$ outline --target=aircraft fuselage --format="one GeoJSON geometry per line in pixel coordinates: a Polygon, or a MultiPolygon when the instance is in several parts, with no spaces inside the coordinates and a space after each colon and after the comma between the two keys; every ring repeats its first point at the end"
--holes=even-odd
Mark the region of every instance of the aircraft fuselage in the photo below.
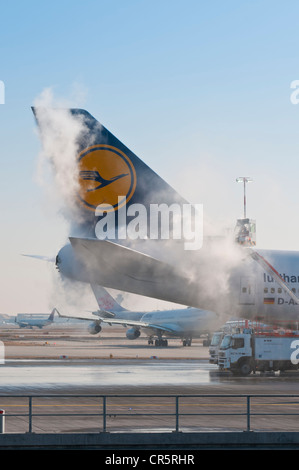
{"type": "MultiPolygon", "coordinates": [[[[243,260],[230,271],[226,287],[220,289],[212,274],[206,283],[209,288],[203,288],[200,276],[190,283],[187,278],[184,285],[181,280],[177,285],[165,279],[161,286],[161,280],[155,283],[155,278],[148,276],[144,271],[142,279],[130,272],[129,268],[122,273],[118,263],[111,260],[105,264],[106,259],[92,267],[79,260],[70,245],[63,248],[59,253],[57,265],[61,274],[72,279],[84,282],[95,282],[106,287],[143,295],[196,308],[212,311],[227,318],[257,319],[266,323],[274,323],[286,325],[291,322],[294,326],[299,320],[299,252],[263,250],[259,252],[268,259],[298,298],[298,303],[276,282],[272,276],[253,260],[243,260]]],[[[201,276],[205,275],[207,267],[203,265],[201,276]]],[[[197,271],[201,272],[200,265],[197,271]]]]}

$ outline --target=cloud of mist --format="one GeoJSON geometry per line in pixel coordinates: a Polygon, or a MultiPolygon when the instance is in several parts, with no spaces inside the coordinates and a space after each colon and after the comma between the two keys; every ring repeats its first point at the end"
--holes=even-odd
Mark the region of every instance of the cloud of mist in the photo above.
{"type": "MultiPolygon", "coordinates": [[[[43,209],[53,215],[62,216],[63,220],[59,219],[58,224],[65,222],[67,226],[67,236],[71,233],[73,225],[81,222],[82,215],[78,203],[78,197],[79,187],[77,158],[79,141],[87,131],[84,123],[79,116],[75,116],[70,112],[70,108],[81,107],[86,95],[86,91],[80,84],[74,84],[71,90],[69,99],[55,97],[52,88],[45,88],[34,101],[34,108],[38,125],[37,133],[41,143],[41,148],[37,156],[36,173],[36,181],[43,191],[43,209]]],[[[88,309],[92,301],[92,296],[88,285],[68,280],[58,275],[55,269],[49,293],[51,306],[55,306],[63,312],[79,314],[84,307],[88,309]]]]}
{"type": "Polygon", "coordinates": [[[77,195],[79,190],[77,157],[78,153],[78,142],[86,130],[84,123],[78,116],[74,117],[69,110],[71,103],[66,100],[56,99],[51,88],[47,88],[36,98],[34,104],[36,115],[38,121],[42,147],[39,153],[37,163],[37,180],[39,184],[45,192],[48,206],[53,210],[53,207],[69,222],[80,217],[80,213],[78,209],[77,195]]]}
{"type": "MultiPolygon", "coordinates": [[[[159,249],[159,241],[155,247],[153,242],[149,253],[157,257],[174,266],[174,272],[183,273],[187,280],[197,287],[197,298],[196,302],[198,307],[216,311],[223,314],[223,318],[228,315],[236,315],[240,312],[231,312],[232,299],[237,296],[236,306],[238,306],[239,285],[235,284],[235,276],[241,267],[251,270],[253,264],[244,249],[236,244],[234,240],[234,228],[238,217],[233,220],[228,215],[228,211],[220,209],[227,205],[227,183],[222,181],[222,176],[209,166],[209,162],[200,162],[195,165],[178,166],[178,171],[168,183],[191,204],[203,204],[203,243],[202,248],[196,251],[189,251],[182,249],[182,244],[171,240],[163,242],[163,250],[159,249]],[[217,217],[208,209],[218,207],[217,217]]],[[[178,289],[176,285],[167,285],[167,279],[164,280],[167,291],[178,289]]],[[[167,196],[161,192],[160,197],[162,202],[167,196]]],[[[234,188],[235,181],[231,180],[234,188]]],[[[136,250],[139,244],[135,244],[136,250]]]]}

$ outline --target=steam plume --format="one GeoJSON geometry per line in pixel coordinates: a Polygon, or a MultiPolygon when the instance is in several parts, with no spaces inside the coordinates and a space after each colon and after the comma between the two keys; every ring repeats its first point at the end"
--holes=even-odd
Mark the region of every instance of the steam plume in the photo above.
{"type": "Polygon", "coordinates": [[[36,99],[34,104],[36,117],[38,121],[41,134],[42,148],[38,156],[37,173],[37,178],[40,185],[45,189],[51,204],[54,204],[57,209],[69,222],[80,217],[80,213],[78,207],[77,195],[79,190],[77,157],[78,153],[78,142],[82,136],[86,131],[84,124],[78,117],[74,117],[68,109],[70,106],[65,102],[55,100],[53,94],[52,90],[48,88],[43,91],[36,99]]]}

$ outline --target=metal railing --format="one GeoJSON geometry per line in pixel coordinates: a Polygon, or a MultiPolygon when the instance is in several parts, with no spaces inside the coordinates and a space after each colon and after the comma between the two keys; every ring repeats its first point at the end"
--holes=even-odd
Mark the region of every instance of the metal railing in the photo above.
{"type": "MultiPolygon", "coordinates": [[[[171,427],[168,422],[165,426],[175,432],[181,432],[184,426],[181,425],[181,420],[186,417],[193,418],[192,426],[202,432],[200,417],[225,417],[226,420],[222,427],[228,428],[227,417],[244,417],[245,423],[241,430],[246,431],[252,431],[251,421],[253,417],[269,418],[271,416],[295,417],[299,415],[295,408],[299,409],[299,395],[291,394],[276,395],[278,394],[207,394],[185,395],[161,395],[129,394],[122,395],[118,394],[112,395],[85,394],[21,395],[0,395],[0,434],[5,432],[5,420],[13,418],[28,419],[28,432],[32,434],[34,422],[38,417],[47,419],[55,417],[63,418],[97,418],[98,432],[109,432],[107,422],[109,418],[118,419],[126,419],[130,420],[141,417],[150,431],[152,424],[152,420],[160,418],[172,418],[174,423],[171,427]],[[82,408],[89,405],[100,409],[95,412],[90,413],[78,412],[52,412],[55,406],[82,408]],[[158,412],[136,412],[138,406],[151,406],[163,410],[158,412]],[[50,412],[40,413],[34,411],[35,407],[43,406],[50,409],[50,412]],[[17,406],[25,407],[27,411],[20,413],[8,411],[17,406]],[[194,407],[205,407],[205,412],[189,411],[194,407]],[[68,404],[72,399],[84,399],[78,404],[68,404]],[[263,406],[263,412],[257,412],[252,409],[258,406],[263,406]],[[21,399],[26,399],[26,403],[21,405],[15,403],[21,399]],[[217,406],[220,410],[206,412],[208,408],[212,410],[217,406]],[[52,403],[58,400],[62,400],[62,404],[58,405],[52,403]],[[162,403],[154,403],[155,398],[159,398],[162,403]],[[40,404],[43,399],[50,400],[45,404],[40,404]],[[84,400],[92,400],[92,403],[84,404],[84,400]],[[172,411],[166,412],[166,407],[171,407],[172,411]],[[126,402],[128,398],[132,400],[128,406],[126,402]],[[275,407],[275,412],[271,412],[271,406],[275,407]],[[241,411],[236,411],[236,407],[241,407],[241,411]],[[183,408],[187,408],[189,412],[184,412],[183,408]],[[287,406],[288,412],[282,409],[287,406]],[[192,400],[202,400],[198,403],[192,400]],[[204,400],[210,400],[207,404],[204,400]],[[228,399],[226,403],[221,402],[228,399]],[[151,404],[147,404],[149,400],[151,404]]],[[[124,420],[121,424],[127,429],[132,429],[124,420]]],[[[299,422],[295,420],[293,424],[299,428],[299,422]]]]}

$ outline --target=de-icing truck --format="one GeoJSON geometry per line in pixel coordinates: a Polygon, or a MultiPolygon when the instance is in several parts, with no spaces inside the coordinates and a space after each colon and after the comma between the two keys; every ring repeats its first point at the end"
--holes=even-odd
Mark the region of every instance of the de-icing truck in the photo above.
{"type": "Polygon", "coordinates": [[[278,371],[299,369],[299,331],[287,333],[286,332],[268,333],[254,333],[254,330],[245,328],[242,333],[230,334],[225,335],[222,341],[218,354],[218,365],[220,369],[230,370],[232,373],[245,376],[256,371],[278,371]]]}
{"type": "MultiPolygon", "coordinates": [[[[209,349],[209,362],[213,364],[218,364],[218,353],[223,339],[226,334],[240,332],[241,328],[248,327],[252,327],[257,322],[251,322],[247,320],[229,320],[221,327],[219,331],[215,332],[213,334],[209,349]]],[[[263,324],[259,324],[259,327],[263,327],[263,324]]]]}

